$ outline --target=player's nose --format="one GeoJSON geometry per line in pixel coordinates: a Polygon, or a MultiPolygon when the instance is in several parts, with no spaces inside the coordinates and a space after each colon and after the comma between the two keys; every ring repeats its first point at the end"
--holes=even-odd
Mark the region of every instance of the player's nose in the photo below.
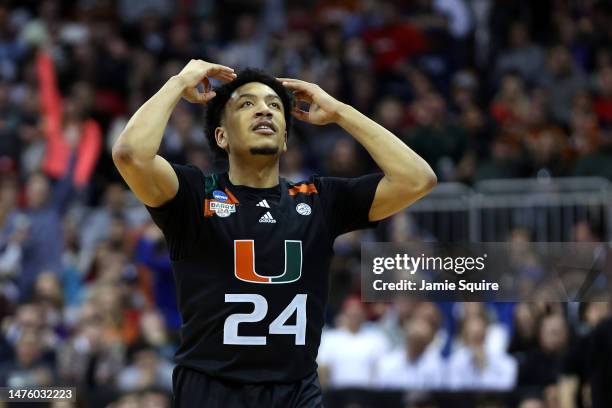
{"type": "Polygon", "coordinates": [[[263,116],[268,117],[272,117],[273,113],[269,106],[265,103],[263,103],[259,102],[256,108],[256,116],[259,117],[263,116]]]}

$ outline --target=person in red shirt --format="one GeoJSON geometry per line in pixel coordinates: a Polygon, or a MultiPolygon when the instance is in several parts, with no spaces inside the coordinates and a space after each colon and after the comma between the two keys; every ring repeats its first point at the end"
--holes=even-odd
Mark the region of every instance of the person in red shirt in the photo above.
{"type": "Polygon", "coordinates": [[[46,175],[54,179],[60,179],[67,173],[72,155],[76,154],[76,160],[73,178],[73,183],[78,189],[87,185],[97,162],[101,148],[101,128],[95,120],[84,117],[82,108],[78,106],[72,97],[62,98],[58,88],[54,64],[50,55],[43,51],[38,54],[36,62],[36,69],[39,86],[41,110],[45,123],[44,132],[47,143],[43,165],[43,169],[46,175]]]}

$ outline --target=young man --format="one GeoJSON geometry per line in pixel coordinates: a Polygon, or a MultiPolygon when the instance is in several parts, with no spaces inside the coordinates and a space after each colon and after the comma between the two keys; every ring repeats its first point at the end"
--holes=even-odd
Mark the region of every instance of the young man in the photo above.
{"type": "Polygon", "coordinates": [[[316,407],[321,405],[321,393],[317,378],[315,361],[320,340],[328,286],[328,271],[334,238],[346,232],[366,227],[401,210],[427,193],[437,181],[428,164],[391,133],[350,107],[334,99],[316,85],[292,79],[277,79],[257,71],[248,70],[238,76],[230,68],[193,59],[134,114],[113,148],[113,159],[122,176],[135,194],[147,207],[157,225],[162,229],[170,250],[182,319],[181,342],[176,354],[177,366],[173,375],[175,405],[183,407],[316,407]],[[279,177],[279,157],[286,149],[288,129],[292,117],[317,125],[337,123],[365,147],[384,173],[349,179],[318,177],[299,183],[290,183],[279,177]],[[208,104],[207,127],[210,145],[229,157],[228,173],[205,175],[196,167],[171,164],[157,154],[165,126],[173,109],[182,97],[193,103],[208,104]],[[215,91],[211,90],[209,77],[227,82],[215,91]],[[310,105],[306,112],[293,104],[293,97],[310,105]],[[204,93],[196,88],[201,82],[204,86],[204,93]]]}

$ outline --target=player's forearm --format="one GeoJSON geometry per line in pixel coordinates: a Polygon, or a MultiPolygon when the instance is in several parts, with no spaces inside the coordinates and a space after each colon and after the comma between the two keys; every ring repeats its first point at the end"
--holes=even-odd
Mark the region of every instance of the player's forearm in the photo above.
{"type": "Polygon", "coordinates": [[[397,186],[399,192],[405,190],[416,193],[430,190],[436,182],[436,176],[429,164],[392,133],[377,123],[350,106],[345,104],[338,110],[337,123],[357,140],[368,152],[384,173],[387,180],[397,186]]]}
{"type": "Polygon", "coordinates": [[[144,162],[154,159],[159,149],[163,135],[171,114],[181,97],[185,85],[177,75],[169,79],[160,90],[141,106],[128,122],[125,128],[113,146],[113,157],[120,160],[133,160],[144,162]]]}

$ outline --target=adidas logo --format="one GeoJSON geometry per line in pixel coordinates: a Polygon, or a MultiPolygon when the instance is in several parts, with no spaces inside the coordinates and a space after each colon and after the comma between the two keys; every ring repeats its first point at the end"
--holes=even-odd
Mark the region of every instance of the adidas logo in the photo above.
{"type": "Polygon", "coordinates": [[[276,221],[272,216],[270,212],[269,211],[265,213],[259,220],[260,223],[276,223],[276,221]]]}
{"type": "Polygon", "coordinates": [[[270,207],[266,200],[265,199],[256,204],[256,206],[267,208],[271,208],[270,207]]]}

